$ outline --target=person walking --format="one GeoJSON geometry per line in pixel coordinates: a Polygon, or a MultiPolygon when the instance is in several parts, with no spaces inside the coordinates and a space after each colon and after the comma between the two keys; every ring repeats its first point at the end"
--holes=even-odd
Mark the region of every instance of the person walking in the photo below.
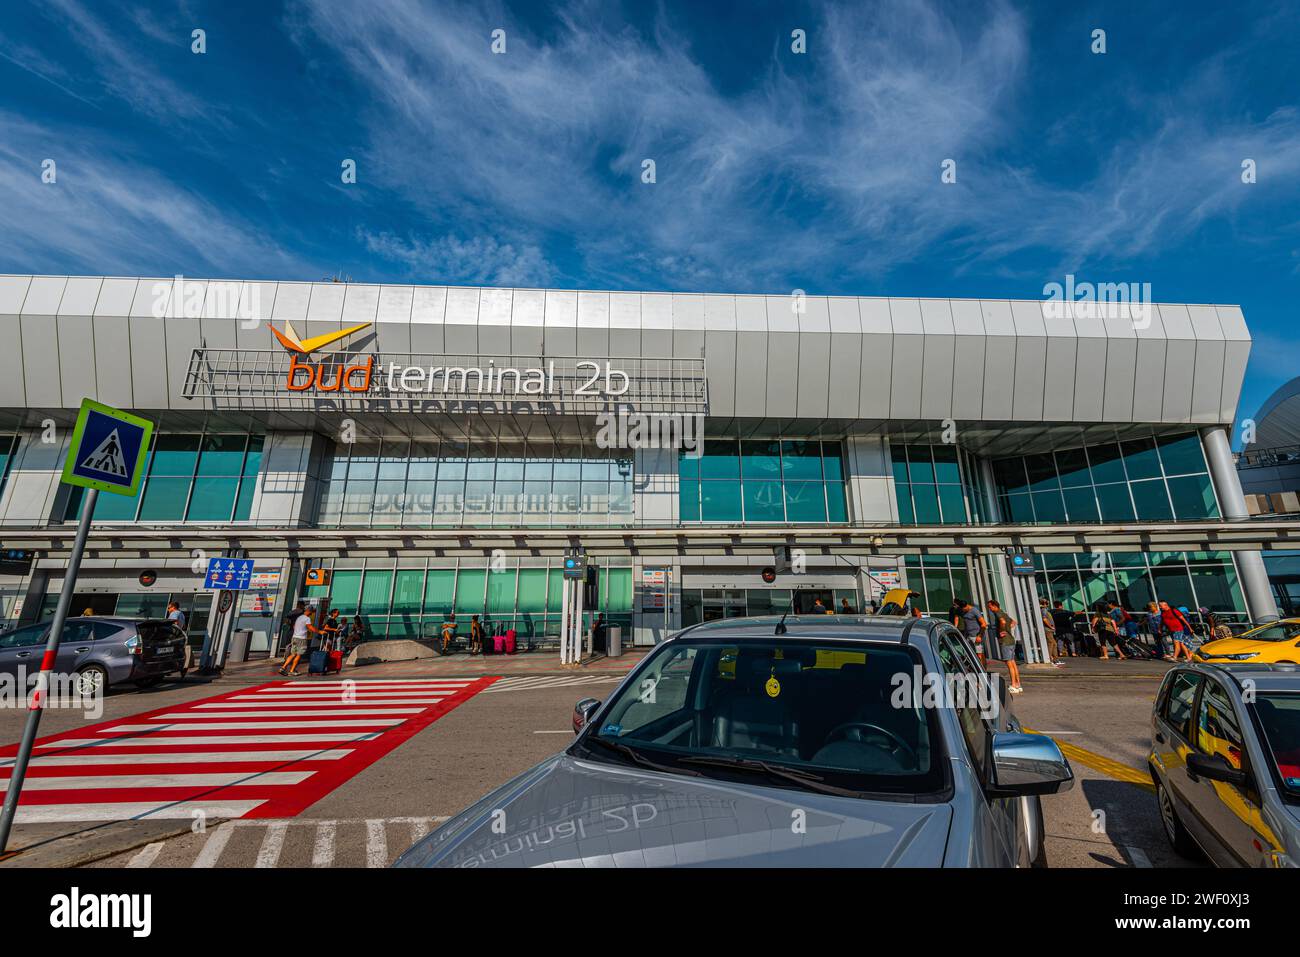
{"type": "Polygon", "coordinates": [[[1010,678],[1010,692],[1014,694],[1022,693],[1019,671],[1016,659],[1014,629],[1018,622],[1002,611],[1000,604],[996,599],[989,599],[988,604],[1003,661],[1007,666],[1010,678]]]}
{"type": "Polygon", "coordinates": [[[1049,662],[1055,667],[1061,667],[1058,637],[1056,633],[1055,620],[1052,616],[1045,598],[1040,598],[1039,602],[1040,608],[1040,616],[1043,623],[1049,655],[1049,662]]]}
{"type": "Polygon", "coordinates": [[[1119,640],[1118,624],[1115,618],[1099,603],[1096,609],[1092,624],[1100,651],[1100,659],[1109,660],[1107,645],[1113,647],[1119,659],[1124,660],[1128,657],[1123,653],[1119,640]]]}
{"type": "Polygon", "coordinates": [[[175,601],[171,601],[168,605],[167,619],[176,623],[177,627],[184,633],[187,627],[187,619],[185,614],[180,608],[179,603],[175,601]]]}
{"type": "Polygon", "coordinates": [[[303,656],[309,653],[312,634],[320,634],[321,629],[317,628],[313,623],[314,609],[309,608],[294,619],[292,636],[290,648],[284,664],[278,673],[288,677],[294,677],[298,675],[297,668],[303,656]]]}
{"type": "Polygon", "coordinates": [[[1076,657],[1075,646],[1074,616],[1063,608],[1062,600],[1056,600],[1050,613],[1056,633],[1058,647],[1063,649],[1065,656],[1076,657]]]}
{"type": "Polygon", "coordinates": [[[305,603],[300,600],[286,615],[283,621],[281,639],[276,651],[281,648],[285,649],[284,658],[288,658],[288,649],[292,640],[294,621],[305,612],[305,603]]]}
{"type": "Polygon", "coordinates": [[[338,608],[332,608],[322,626],[322,639],[320,645],[321,650],[330,651],[337,647],[343,631],[343,624],[339,616],[338,608]]]}
{"type": "Polygon", "coordinates": [[[972,646],[982,665],[987,663],[984,641],[987,630],[987,621],[969,600],[962,600],[961,605],[960,629],[972,646]]]}
{"type": "Polygon", "coordinates": [[[1191,631],[1191,626],[1186,617],[1180,610],[1171,607],[1168,601],[1160,601],[1159,606],[1162,622],[1172,648],[1172,660],[1176,662],[1182,659],[1190,661],[1192,657],[1188,642],[1191,631]]]}

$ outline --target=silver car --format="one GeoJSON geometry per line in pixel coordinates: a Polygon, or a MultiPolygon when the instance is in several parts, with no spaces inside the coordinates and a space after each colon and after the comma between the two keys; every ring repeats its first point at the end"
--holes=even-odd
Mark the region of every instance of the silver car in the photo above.
{"type": "Polygon", "coordinates": [[[1300,672],[1294,664],[1195,664],[1174,668],[1165,676],[1152,713],[1152,745],[1148,761],[1164,829],[1175,850],[1190,859],[1204,857],[1221,867],[1300,867],[1300,672]]]}
{"type": "MultiPolygon", "coordinates": [[[[170,620],[86,616],[67,619],[65,623],[53,671],[59,675],[75,676],[75,691],[80,694],[94,694],[118,684],[130,682],[139,687],[151,686],[170,673],[184,678],[186,636],[176,623],[170,620]]],[[[29,684],[34,681],[40,667],[49,632],[50,622],[46,621],[0,633],[0,674],[25,677],[29,684]]]]}
{"type": "Polygon", "coordinates": [[[1074,775],[1056,745],[1047,737],[1022,733],[1006,706],[1006,687],[985,673],[963,638],[948,624],[933,620],[837,616],[731,619],[693,626],[655,648],[604,703],[589,698],[579,703],[573,720],[579,735],[568,749],[514,778],[413,846],[395,862],[400,867],[562,866],[1043,866],[1046,861],[1040,796],[1071,787],[1074,775]]]}

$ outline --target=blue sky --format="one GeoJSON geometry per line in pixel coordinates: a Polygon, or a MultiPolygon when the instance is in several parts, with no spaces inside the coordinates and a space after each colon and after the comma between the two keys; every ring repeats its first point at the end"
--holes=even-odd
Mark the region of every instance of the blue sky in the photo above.
{"type": "Polygon", "coordinates": [[[1256,341],[1240,414],[1250,415],[1276,386],[1299,373],[1295,303],[1300,300],[1300,14],[1297,3],[823,3],[535,4],[330,0],[178,2],[19,0],[0,9],[0,272],[316,279],[339,273],[364,281],[754,292],[1033,298],[1071,272],[1081,280],[1150,283],[1155,301],[1241,303],[1256,341]],[[807,53],[791,52],[791,30],[806,30],[807,53]],[[57,183],[41,183],[43,159],[57,161],[57,183]],[[357,183],[341,183],[341,162],[356,160],[357,183]],[[193,29],[206,30],[207,53],[191,53],[193,29]],[[1257,183],[1241,182],[1242,159],[1256,161],[1257,183]],[[940,183],[943,160],[956,160],[957,182],[940,183]],[[641,182],[642,160],[655,160],[656,183],[641,182]],[[1106,30],[1106,54],[1090,51],[1096,28],[1106,30]],[[506,53],[491,52],[493,30],[505,30],[506,53]]]}

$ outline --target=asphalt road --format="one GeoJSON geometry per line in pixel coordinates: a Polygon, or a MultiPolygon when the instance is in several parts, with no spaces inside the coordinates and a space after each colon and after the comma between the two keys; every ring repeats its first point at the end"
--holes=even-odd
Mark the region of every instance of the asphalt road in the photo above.
{"type": "MultiPolygon", "coordinates": [[[[384,866],[433,826],[496,786],[568,744],[573,703],[590,694],[601,698],[615,682],[561,687],[533,687],[475,695],[330,792],[293,819],[213,823],[196,834],[181,822],[124,822],[112,825],[31,825],[15,828],[16,843],[41,845],[8,863],[58,864],[58,852],[101,866],[384,866]]],[[[1027,727],[1051,734],[1065,747],[1079,781],[1070,793],[1044,798],[1050,864],[1073,867],[1188,866],[1168,848],[1149,787],[1143,787],[1150,705],[1158,686],[1158,677],[1069,677],[1025,675],[1025,693],[1013,699],[1016,712],[1027,727]]],[[[150,691],[115,693],[107,698],[104,718],[114,719],[231,690],[231,679],[209,685],[192,679],[181,686],[164,685],[150,691]]],[[[85,724],[77,714],[51,711],[42,725],[43,735],[85,724]]],[[[23,712],[0,711],[0,741],[18,740],[23,712]]],[[[560,677],[525,682],[566,681],[560,677]]]]}

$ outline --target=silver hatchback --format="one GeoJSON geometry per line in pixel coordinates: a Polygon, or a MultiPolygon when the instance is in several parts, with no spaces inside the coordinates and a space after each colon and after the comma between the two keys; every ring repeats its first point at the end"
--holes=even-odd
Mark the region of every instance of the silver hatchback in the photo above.
{"type": "Polygon", "coordinates": [[[603,703],[587,698],[575,710],[576,739],[569,748],[501,786],[401,855],[396,867],[561,866],[1042,866],[1046,861],[1040,796],[1071,787],[1074,774],[1052,740],[1022,732],[1006,706],[1005,687],[985,672],[960,634],[943,622],[847,616],[728,619],[691,627],[658,646],[603,703]]]}
{"type": "Polygon", "coordinates": [[[1300,867],[1300,670],[1294,665],[1252,663],[1194,664],[1173,668],[1164,679],[1152,713],[1152,744],[1148,761],[1164,829],[1175,850],[1189,858],[1205,857],[1223,867],[1300,867]]]}
{"type": "MultiPolygon", "coordinates": [[[[143,619],[83,616],[68,619],[65,623],[54,668],[55,674],[75,676],[75,689],[80,694],[95,694],[112,686],[127,682],[146,688],[171,673],[184,679],[186,635],[174,622],[164,619],[143,619]]],[[[27,684],[33,683],[40,667],[51,624],[47,621],[0,633],[0,673],[24,678],[27,684]]]]}

